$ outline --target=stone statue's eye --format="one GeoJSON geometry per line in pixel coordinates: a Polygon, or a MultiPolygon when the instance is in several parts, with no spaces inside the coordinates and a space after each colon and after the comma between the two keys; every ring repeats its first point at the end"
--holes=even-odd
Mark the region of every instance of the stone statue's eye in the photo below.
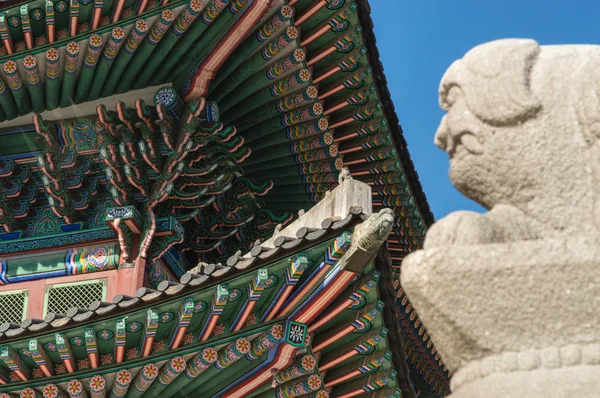
{"type": "Polygon", "coordinates": [[[446,97],[446,101],[449,106],[453,105],[462,95],[462,93],[461,89],[457,86],[452,86],[449,90],[446,97]]]}

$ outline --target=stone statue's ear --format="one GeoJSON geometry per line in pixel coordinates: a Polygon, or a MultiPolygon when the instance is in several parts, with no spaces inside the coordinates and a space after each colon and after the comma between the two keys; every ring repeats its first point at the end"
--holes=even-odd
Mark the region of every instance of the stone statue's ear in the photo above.
{"type": "Polygon", "coordinates": [[[542,107],[541,103],[531,90],[530,81],[532,71],[540,51],[540,46],[536,41],[527,39],[507,39],[487,43],[476,47],[467,53],[460,61],[456,61],[449,69],[444,76],[440,90],[441,95],[454,85],[459,86],[470,109],[478,118],[489,124],[498,126],[513,125],[534,116],[542,107]]]}

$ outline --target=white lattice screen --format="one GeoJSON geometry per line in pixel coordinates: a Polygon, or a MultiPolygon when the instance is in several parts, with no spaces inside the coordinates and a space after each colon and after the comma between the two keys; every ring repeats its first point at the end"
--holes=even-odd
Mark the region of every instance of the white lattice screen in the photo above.
{"type": "Polygon", "coordinates": [[[0,293],[0,324],[5,322],[16,323],[20,323],[25,318],[26,314],[27,292],[25,291],[0,293]]]}
{"type": "Polygon", "coordinates": [[[67,310],[74,307],[81,308],[86,308],[93,302],[98,300],[103,301],[105,292],[105,285],[103,281],[94,281],[90,282],[80,282],[76,284],[69,284],[55,285],[48,289],[45,310],[45,314],[54,313],[66,314],[67,310]]]}

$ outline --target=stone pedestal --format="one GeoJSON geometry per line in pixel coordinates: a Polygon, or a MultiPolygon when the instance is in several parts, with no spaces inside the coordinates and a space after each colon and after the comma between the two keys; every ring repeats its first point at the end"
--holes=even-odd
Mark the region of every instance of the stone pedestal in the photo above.
{"type": "Polygon", "coordinates": [[[405,260],[402,271],[403,286],[446,364],[454,373],[451,383],[452,398],[557,397],[600,397],[600,236],[575,238],[436,248],[414,253],[405,260]]]}

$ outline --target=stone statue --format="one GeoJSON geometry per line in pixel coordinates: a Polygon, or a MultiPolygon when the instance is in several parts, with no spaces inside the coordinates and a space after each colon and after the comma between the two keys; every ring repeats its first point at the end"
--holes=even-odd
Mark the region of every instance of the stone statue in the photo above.
{"type": "Polygon", "coordinates": [[[600,45],[541,46],[532,40],[508,39],[477,46],[449,68],[440,84],[440,104],[447,111],[435,136],[435,144],[448,153],[450,160],[450,178],[457,189],[489,210],[486,214],[456,212],[435,223],[427,234],[423,250],[407,256],[402,267],[402,284],[447,365],[454,373],[451,383],[452,397],[600,397],[600,45]]]}

